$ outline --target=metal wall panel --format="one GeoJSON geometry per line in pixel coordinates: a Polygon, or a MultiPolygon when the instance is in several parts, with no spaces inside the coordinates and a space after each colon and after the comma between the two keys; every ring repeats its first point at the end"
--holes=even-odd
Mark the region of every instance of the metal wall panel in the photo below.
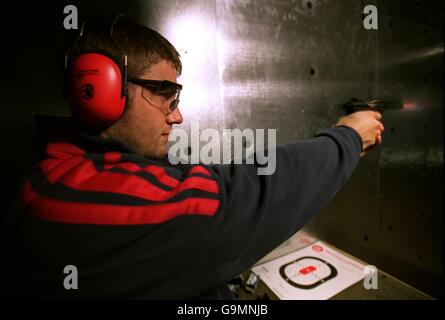
{"type": "MultiPolygon", "coordinates": [[[[337,106],[351,97],[400,99],[408,105],[404,110],[389,111],[385,115],[385,143],[361,162],[354,175],[337,197],[306,227],[318,236],[435,296],[442,295],[437,281],[441,279],[442,243],[441,216],[442,173],[443,47],[441,21],[442,13],[437,2],[370,1],[365,4],[376,4],[380,10],[379,31],[364,30],[362,22],[363,1],[305,1],[227,0],[214,2],[214,7],[207,2],[192,2],[187,9],[207,19],[210,32],[215,32],[213,41],[208,33],[200,34],[208,39],[208,58],[216,60],[216,64],[206,61],[200,65],[206,73],[218,72],[218,83],[222,97],[220,114],[212,112],[210,116],[222,115],[222,128],[277,128],[278,144],[310,137],[318,130],[331,125],[342,112],[337,106]]],[[[204,107],[198,118],[207,117],[204,107]]],[[[213,119],[207,123],[208,127],[216,125],[213,119]]]]}
{"type": "MultiPolygon", "coordinates": [[[[224,128],[276,128],[278,144],[311,137],[318,130],[332,125],[342,112],[338,105],[352,97],[369,98],[399,98],[408,104],[404,110],[389,111],[385,115],[384,144],[361,161],[355,173],[342,190],[306,228],[313,234],[436,297],[441,296],[442,262],[442,241],[443,91],[443,12],[440,1],[430,0],[421,1],[383,0],[379,1],[341,0],[174,0],[130,1],[108,1],[106,5],[83,1],[66,2],[78,6],[81,18],[123,12],[164,34],[178,49],[183,56],[184,71],[180,81],[185,85],[180,107],[185,119],[183,128],[190,129],[191,120],[198,120],[201,129],[214,128],[220,131],[224,128]],[[377,4],[379,11],[379,31],[366,31],[362,24],[362,11],[365,4],[377,4]]],[[[17,50],[16,61],[5,66],[9,82],[1,87],[5,97],[2,110],[8,123],[3,126],[4,134],[13,134],[16,138],[5,146],[20,160],[7,163],[21,173],[29,158],[32,113],[66,114],[68,109],[61,95],[62,60],[64,49],[74,34],[61,28],[63,2],[49,10],[18,11],[23,28],[15,28],[9,37],[10,49],[23,48],[23,39],[27,39],[26,48],[32,48],[32,60],[27,49],[17,50]]],[[[11,181],[13,169],[5,179],[11,181]]]]}
{"type": "Polygon", "coordinates": [[[384,265],[387,271],[436,296],[441,296],[442,251],[443,251],[442,224],[443,207],[442,203],[443,129],[443,14],[440,1],[381,1],[383,14],[381,19],[382,31],[379,36],[380,86],[382,93],[396,94],[409,103],[403,111],[387,113],[387,120],[390,124],[387,128],[380,164],[381,182],[381,197],[380,251],[379,262],[384,265]]]}

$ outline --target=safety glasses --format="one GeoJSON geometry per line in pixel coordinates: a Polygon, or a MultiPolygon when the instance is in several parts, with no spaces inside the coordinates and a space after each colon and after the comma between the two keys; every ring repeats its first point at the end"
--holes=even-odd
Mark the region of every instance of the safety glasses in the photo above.
{"type": "Polygon", "coordinates": [[[169,107],[170,113],[174,111],[178,106],[179,102],[180,93],[182,89],[182,85],[180,84],[165,80],[162,81],[158,80],[136,79],[131,79],[127,81],[129,82],[142,87],[147,90],[151,94],[145,95],[143,91],[143,96],[148,102],[152,104],[156,107],[162,110],[162,106],[166,103],[170,101],[169,107]]]}

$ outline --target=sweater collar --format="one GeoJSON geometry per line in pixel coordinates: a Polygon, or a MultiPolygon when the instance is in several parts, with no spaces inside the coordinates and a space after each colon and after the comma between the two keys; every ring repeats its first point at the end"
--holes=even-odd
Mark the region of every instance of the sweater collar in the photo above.
{"type": "Polygon", "coordinates": [[[129,149],[116,140],[103,138],[98,134],[86,131],[77,124],[72,117],[47,116],[38,114],[34,116],[40,149],[45,153],[46,144],[57,141],[66,141],[74,144],[85,150],[88,153],[103,153],[113,151],[127,153],[134,153],[129,149]]]}

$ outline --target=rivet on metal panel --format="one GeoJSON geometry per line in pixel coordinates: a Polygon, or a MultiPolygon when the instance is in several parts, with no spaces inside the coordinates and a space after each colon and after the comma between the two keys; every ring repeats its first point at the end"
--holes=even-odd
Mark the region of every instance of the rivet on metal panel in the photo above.
{"type": "Polygon", "coordinates": [[[316,70],[313,66],[310,70],[310,74],[311,76],[315,76],[316,72],[316,70]]]}

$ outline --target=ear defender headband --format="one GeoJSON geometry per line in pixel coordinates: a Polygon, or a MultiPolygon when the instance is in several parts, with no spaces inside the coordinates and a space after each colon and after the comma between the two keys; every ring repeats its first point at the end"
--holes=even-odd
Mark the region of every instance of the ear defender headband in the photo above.
{"type": "Polygon", "coordinates": [[[85,26],[85,21],[82,25],[80,35],[68,50],[65,56],[65,68],[67,71],[67,84],[69,95],[69,100],[72,116],[78,120],[83,125],[91,129],[99,130],[107,128],[116,122],[123,114],[125,109],[126,101],[127,56],[125,52],[113,36],[114,27],[120,15],[115,18],[111,27],[110,36],[116,46],[122,54],[122,68],[108,56],[95,52],[81,54],[72,60],[70,56],[70,52],[77,42],[82,38],[85,26]]]}

